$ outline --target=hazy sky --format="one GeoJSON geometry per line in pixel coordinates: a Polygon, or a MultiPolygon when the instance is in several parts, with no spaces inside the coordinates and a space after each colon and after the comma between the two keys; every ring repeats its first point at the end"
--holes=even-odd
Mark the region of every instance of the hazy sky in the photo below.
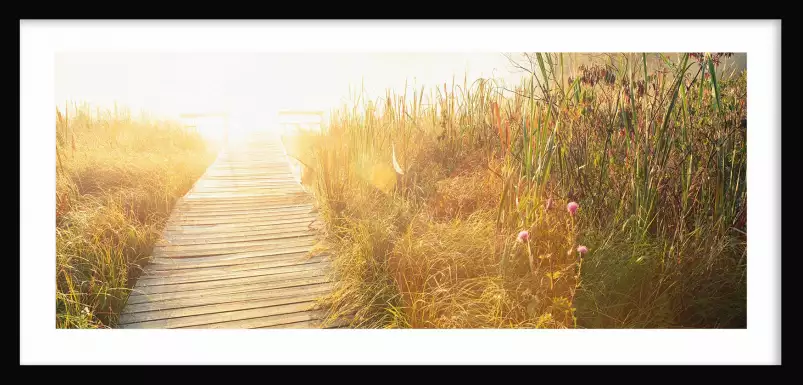
{"type": "Polygon", "coordinates": [[[172,115],[189,112],[227,111],[237,116],[248,116],[251,121],[256,116],[274,116],[279,109],[317,109],[328,110],[339,106],[349,93],[349,85],[359,85],[363,77],[367,93],[373,99],[384,94],[387,87],[403,92],[405,83],[430,86],[441,85],[456,75],[456,82],[461,83],[466,72],[470,81],[480,76],[497,76],[511,81],[517,78],[502,53],[353,53],[245,53],[241,54],[123,53],[61,53],[56,56],[56,103],[63,105],[64,101],[84,101],[97,106],[110,106],[115,100],[136,112],[141,109],[157,114],[172,115]]]}
{"type": "MultiPolygon", "coordinates": [[[[182,113],[228,112],[232,117],[232,126],[264,129],[276,126],[277,111],[284,109],[311,109],[328,111],[341,106],[349,96],[349,86],[358,87],[363,79],[367,95],[373,100],[384,95],[388,88],[402,94],[406,79],[410,88],[439,86],[455,77],[455,82],[461,85],[467,73],[469,83],[481,76],[501,79],[508,83],[518,83],[522,73],[514,70],[503,53],[244,53],[240,54],[202,53],[108,53],[57,53],[55,64],[56,103],[63,106],[65,101],[87,102],[92,106],[111,107],[115,101],[136,113],[142,110],[162,116],[175,118],[182,113]]],[[[567,68],[576,60],[584,60],[574,53],[567,56],[567,68]]],[[[741,54],[740,63],[744,66],[745,58],[741,54]]],[[[654,63],[661,63],[657,57],[652,57],[654,63]]]]}

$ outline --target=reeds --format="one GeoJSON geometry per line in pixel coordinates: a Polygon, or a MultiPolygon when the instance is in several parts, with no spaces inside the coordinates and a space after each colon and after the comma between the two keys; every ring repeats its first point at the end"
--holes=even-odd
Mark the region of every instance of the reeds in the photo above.
{"type": "Polygon", "coordinates": [[[57,109],[56,136],[56,183],[56,327],[61,328],[88,328],[113,327],[141,266],[147,259],[174,202],[188,190],[214,158],[214,153],[198,135],[171,123],[132,118],[128,112],[117,108],[112,111],[91,110],[88,105],[72,105],[57,109]]]}
{"type": "Polygon", "coordinates": [[[566,75],[563,54],[538,53],[523,56],[521,67],[530,74],[510,91],[489,79],[438,86],[427,95],[424,89],[365,102],[360,95],[353,105],[334,112],[328,130],[312,141],[314,186],[332,231],[340,289],[327,300],[333,315],[351,314],[355,325],[367,327],[573,327],[576,307],[579,327],[720,327],[745,325],[746,135],[746,72],[722,80],[719,55],[676,55],[675,60],[661,54],[611,54],[566,75]],[[525,229],[531,232],[530,251],[552,266],[535,272],[530,269],[527,254],[515,241],[515,234],[525,229]],[[576,200],[582,208],[578,218],[554,208],[576,200]],[[581,243],[588,246],[580,278],[576,247],[581,243]],[[659,65],[651,64],[647,57],[657,57],[659,65]],[[546,273],[552,285],[540,283],[546,273]]]}

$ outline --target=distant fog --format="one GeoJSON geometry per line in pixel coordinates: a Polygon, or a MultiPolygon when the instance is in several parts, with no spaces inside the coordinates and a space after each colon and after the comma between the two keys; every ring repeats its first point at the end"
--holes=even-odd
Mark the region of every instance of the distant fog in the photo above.
{"type": "MultiPolygon", "coordinates": [[[[364,97],[374,100],[384,97],[388,88],[401,95],[407,87],[408,96],[426,86],[425,96],[434,87],[442,88],[445,83],[462,85],[465,79],[469,84],[481,77],[493,77],[509,85],[518,84],[524,74],[512,66],[504,53],[256,53],[222,54],[156,53],[60,53],[56,55],[55,91],[57,105],[64,106],[65,101],[86,102],[95,107],[111,108],[115,101],[136,113],[142,110],[157,116],[175,118],[184,113],[213,112],[229,112],[233,123],[248,126],[276,125],[278,111],[287,109],[328,110],[351,103],[349,91],[364,90],[364,97]]],[[[568,77],[579,64],[585,64],[601,54],[569,53],[565,55],[564,69],[568,77]]],[[[724,61],[723,67],[738,70],[746,68],[746,54],[738,54],[724,61]]],[[[656,54],[649,54],[649,66],[665,66],[656,54]]],[[[523,64],[521,54],[509,54],[523,64]]]]}

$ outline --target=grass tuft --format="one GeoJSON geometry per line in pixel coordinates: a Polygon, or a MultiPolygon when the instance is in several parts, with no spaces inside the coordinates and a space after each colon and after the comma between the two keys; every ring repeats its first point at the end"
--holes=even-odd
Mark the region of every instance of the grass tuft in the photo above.
{"type": "Polygon", "coordinates": [[[329,227],[328,238],[334,253],[338,289],[323,301],[329,307],[331,319],[348,316],[353,326],[373,328],[575,328],[745,327],[746,323],[746,124],[746,71],[727,78],[718,61],[723,54],[703,55],[621,54],[599,55],[566,74],[562,54],[523,54],[516,66],[531,74],[511,89],[484,78],[472,84],[443,84],[430,90],[365,101],[361,95],[353,104],[335,112],[323,133],[306,133],[295,145],[307,147],[295,152],[304,165],[305,181],[315,192],[329,227]],[[515,236],[524,229],[530,233],[529,241],[519,243],[515,236]],[[571,200],[580,204],[576,216],[565,208],[571,200]],[[582,244],[590,251],[581,257],[576,248],[582,244]]]}
{"type": "Polygon", "coordinates": [[[215,157],[215,153],[199,135],[172,123],[133,119],[125,112],[99,111],[93,115],[87,106],[72,105],[65,111],[57,109],[56,236],[56,327],[61,328],[102,328],[115,326],[122,307],[143,265],[147,260],[175,201],[186,193],[215,157]]]}

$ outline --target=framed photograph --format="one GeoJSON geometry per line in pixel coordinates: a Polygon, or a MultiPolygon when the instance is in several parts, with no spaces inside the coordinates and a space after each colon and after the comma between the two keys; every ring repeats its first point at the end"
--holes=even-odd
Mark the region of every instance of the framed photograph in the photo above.
{"type": "Polygon", "coordinates": [[[21,363],[226,364],[483,364],[780,364],[780,21],[552,21],[353,21],[332,22],[296,21],[124,21],[118,22],[21,20],[21,363]]]}

